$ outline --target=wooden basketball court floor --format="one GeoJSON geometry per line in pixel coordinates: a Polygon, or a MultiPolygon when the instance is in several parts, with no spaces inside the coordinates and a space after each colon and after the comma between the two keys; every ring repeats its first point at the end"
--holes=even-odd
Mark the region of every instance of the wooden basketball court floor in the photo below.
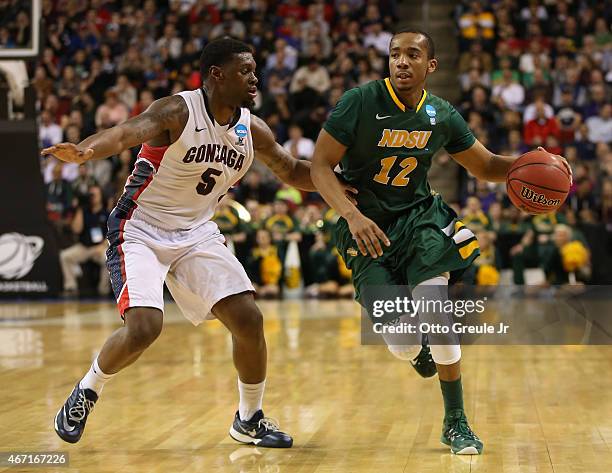
{"type": "Polygon", "coordinates": [[[61,451],[70,453],[69,468],[0,467],[0,471],[47,471],[92,473],[131,472],[290,472],[313,473],[341,472],[492,473],[611,473],[612,465],[612,347],[474,346],[464,348],[463,366],[466,407],[473,427],[486,444],[481,457],[457,457],[439,443],[442,407],[438,378],[421,380],[407,364],[393,358],[383,346],[360,346],[358,306],[351,301],[262,302],[269,353],[269,374],[264,405],[266,414],[279,419],[283,428],[294,436],[296,446],[288,450],[270,450],[237,444],[226,435],[237,404],[236,376],[231,359],[231,344],[226,330],[215,320],[197,328],[185,321],[174,304],[168,304],[163,334],[140,360],[107,384],[80,443],[72,445],[61,442],[51,427],[54,415],[109,334],[120,324],[113,303],[0,304],[0,451],[35,452],[61,451]]]}

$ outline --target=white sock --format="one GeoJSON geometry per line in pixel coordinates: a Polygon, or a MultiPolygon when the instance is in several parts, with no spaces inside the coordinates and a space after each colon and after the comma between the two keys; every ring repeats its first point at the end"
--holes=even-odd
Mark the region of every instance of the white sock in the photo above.
{"type": "Polygon", "coordinates": [[[238,378],[238,385],[240,397],[239,406],[239,415],[242,421],[251,419],[256,412],[262,409],[262,404],[265,387],[265,378],[262,382],[255,384],[245,384],[238,378]]]}
{"type": "Polygon", "coordinates": [[[103,389],[105,383],[111,379],[115,374],[108,375],[103,372],[99,367],[97,357],[96,357],[89,370],[82,380],[79,382],[81,389],[90,389],[100,395],[103,389]]]}

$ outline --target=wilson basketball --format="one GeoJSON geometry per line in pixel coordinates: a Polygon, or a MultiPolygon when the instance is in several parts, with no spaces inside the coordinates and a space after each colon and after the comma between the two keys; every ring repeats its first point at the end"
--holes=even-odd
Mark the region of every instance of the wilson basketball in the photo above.
{"type": "Polygon", "coordinates": [[[555,211],[564,203],[570,189],[571,181],[569,174],[561,160],[548,152],[535,150],[524,154],[515,161],[507,174],[506,183],[508,196],[514,205],[520,209],[530,214],[540,214],[555,211]]]}

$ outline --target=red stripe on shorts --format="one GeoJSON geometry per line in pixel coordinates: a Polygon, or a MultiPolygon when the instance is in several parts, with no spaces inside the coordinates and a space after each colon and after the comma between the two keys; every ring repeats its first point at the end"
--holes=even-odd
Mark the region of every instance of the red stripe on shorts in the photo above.
{"type": "MultiPolygon", "coordinates": [[[[154,175],[152,172],[147,178],[144,183],[140,186],[133,196],[132,199],[135,203],[137,199],[140,195],[141,195],[151,182],[152,182],[154,175]]],[[[136,205],[135,205],[130,212],[128,219],[132,216],[131,215],[136,207],[136,205]]]]}
{"type": "MultiPolygon", "coordinates": [[[[152,172],[146,179],[145,181],[138,189],[132,197],[133,205],[126,218],[121,220],[119,231],[119,243],[117,247],[120,259],[121,276],[124,286],[123,291],[118,301],[117,301],[119,310],[122,317],[123,317],[124,313],[130,306],[129,293],[127,283],[127,279],[125,265],[125,255],[122,246],[124,239],[123,239],[125,223],[131,219],[133,213],[137,207],[136,200],[153,180],[154,175],[152,172]]],[[[149,145],[142,145],[144,147],[149,145]]]]}
{"type": "Polygon", "coordinates": [[[122,219],[119,230],[119,240],[120,242],[117,247],[120,259],[121,276],[124,286],[123,292],[122,292],[119,300],[117,301],[120,314],[123,318],[124,313],[129,307],[129,294],[127,284],[127,279],[125,265],[125,255],[122,246],[124,239],[123,237],[125,224],[131,217],[136,207],[136,204],[130,211],[126,219],[122,219]]]}
{"type": "Polygon", "coordinates": [[[129,289],[128,291],[127,281],[124,286],[124,288],[121,294],[120,298],[118,302],[118,308],[120,313],[123,318],[124,314],[130,306],[129,289]]]}

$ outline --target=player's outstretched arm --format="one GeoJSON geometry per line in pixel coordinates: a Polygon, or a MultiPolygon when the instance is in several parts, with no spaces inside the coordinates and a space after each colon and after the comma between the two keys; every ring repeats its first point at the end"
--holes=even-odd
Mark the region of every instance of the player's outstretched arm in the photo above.
{"type": "Polygon", "coordinates": [[[320,193],[328,204],[341,216],[346,219],[350,230],[363,256],[369,254],[374,258],[383,254],[381,240],[387,247],[391,244],[382,230],[370,219],[364,216],[350,199],[346,195],[342,185],[338,180],[333,170],[340,161],[345,153],[347,147],[340,143],[323,128],[320,133],[316,143],[311,171],[312,179],[320,193]]]}
{"type": "Polygon", "coordinates": [[[93,159],[103,159],[118,154],[124,150],[152,140],[152,146],[164,146],[169,145],[179,137],[187,122],[189,113],[186,103],[181,96],[170,96],[157,100],[151,104],[145,112],[118,125],[95,134],[77,144],[69,143],[61,143],[42,150],[41,155],[53,155],[63,161],[81,163],[93,159]]]}
{"type": "Polygon", "coordinates": [[[458,153],[451,154],[452,158],[459,164],[470,172],[476,179],[492,182],[504,182],[507,174],[512,164],[518,157],[495,155],[477,140],[476,140],[472,146],[466,150],[458,153]]]}
{"type": "MultiPolygon", "coordinates": [[[[483,144],[476,140],[472,146],[466,150],[458,153],[451,154],[452,158],[470,172],[476,179],[492,182],[504,182],[511,166],[518,157],[497,155],[488,150],[483,144]]],[[[556,156],[562,160],[571,177],[572,174],[571,168],[564,157],[556,156]]],[[[541,150],[545,150],[540,147],[541,150]]]]}
{"type": "Polygon", "coordinates": [[[284,182],[299,189],[307,191],[315,191],[316,189],[310,177],[310,162],[296,159],[276,141],[272,132],[268,126],[263,120],[253,114],[251,117],[251,128],[255,153],[257,158],[261,160],[276,176],[284,182]]]}

